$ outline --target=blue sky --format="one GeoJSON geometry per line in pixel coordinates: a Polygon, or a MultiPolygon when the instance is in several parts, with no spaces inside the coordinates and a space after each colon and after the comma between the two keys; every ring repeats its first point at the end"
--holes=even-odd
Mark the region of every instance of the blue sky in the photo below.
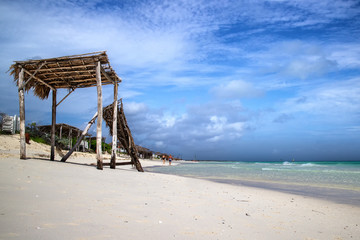
{"type": "MultiPolygon", "coordinates": [[[[16,87],[7,71],[13,61],[54,57],[106,50],[114,69],[123,81],[119,87],[119,95],[123,98],[126,114],[136,143],[155,151],[166,152],[188,159],[194,158],[208,160],[252,160],[256,161],[279,160],[360,160],[360,5],[358,1],[321,0],[217,1],[206,0],[158,1],[102,1],[98,0],[80,1],[25,1],[1,0],[0,5],[0,112],[18,115],[18,96],[16,87]]],[[[58,107],[57,122],[71,124],[83,129],[96,110],[96,88],[78,89],[58,107]]],[[[26,121],[41,124],[51,124],[51,100],[41,101],[30,92],[26,96],[26,121]]],[[[111,104],[113,91],[112,86],[103,86],[104,105],[111,104]]],[[[58,99],[67,94],[66,89],[58,92],[58,99]]]]}

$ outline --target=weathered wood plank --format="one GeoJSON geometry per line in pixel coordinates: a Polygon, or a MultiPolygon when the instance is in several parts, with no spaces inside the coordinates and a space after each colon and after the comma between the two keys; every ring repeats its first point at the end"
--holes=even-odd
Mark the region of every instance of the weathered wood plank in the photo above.
{"type": "MultiPolygon", "coordinates": [[[[20,159],[26,159],[26,150],[25,131],[25,106],[24,89],[23,87],[19,87],[19,102],[20,122],[20,159]]],[[[21,70],[19,74],[19,80],[18,84],[19,86],[23,86],[24,76],[24,70],[22,67],[21,70]]]]}
{"type": "Polygon", "coordinates": [[[103,169],[102,160],[102,146],[101,148],[102,142],[102,120],[103,116],[102,97],[101,76],[101,64],[99,60],[97,63],[96,71],[97,91],[97,96],[98,106],[97,104],[98,109],[97,128],[96,146],[97,158],[97,167],[100,171],[101,170],[103,169]]]}
{"type": "Polygon", "coordinates": [[[107,79],[115,84],[116,83],[115,80],[112,79],[103,68],[104,67],[100,66],[101,71],[103,74],[107,79]]]}
{"type": "Polygon", "coordinates": [[[73,89],[60,101],[58,101],[60,102],[56,104],[56,107],[62,103],[71,93],[75,91],[75,89],[73,89]]]}
{"type": "MultiPolygon", "coordinates": [[[[117,166],[122,165],[133,165],[133,162],[129,161],[131,162],[117,162],[116,164],[117,166]]],[[[111,163],[103,163],[103,166],[111,166],[111,163]]]]}
{"type": "Polygon", "coordinates": [[[114,85],[114,95],[113,114],[113,124],[112,129],[113,127],[112,134],[112,152],[111,157],[110,168],[116,169],[116,159],[117,141],[117,111],[118,107],[117,105],[118,89],[118,85],[116,82],[114,85]]]}
{"type": "Polygon", "coordinates": [[[61,124],[60,129],[59,138],[62,139],[62,130],[63,126],[61,124]]]}
{"type": "Polygon", "coordinates": [[[51,135],[51,151],[50,160],[53,161],[54,161],[55,157],[55,142],[56,124],[56,96],[57,92],[58,91],[54,90],[52,92],[52,118],[51,135]]]}
{"type": "Polygon", "coordinates": [[[42,63],[39,67],[39,68],[36,69],[35,72],[30,75],[29,79],[27,79],[27,80],[25,83],[24,82],[22,87],[25,87],[27,83],[29,83],[36,74],[46,63],[46,61],[42,63]]]}
{"type": "Polygon", "coordinates": [[[39,72],[50,71],[55,73],[59,72],[63,72],[63,70],[70,69],[82,69],[86,68],[84,69],[91,67],[96,67],[96,65],[92,64],[87,64],[82,65],[71,66],[55,67],[48,67],[44,69],[39,69],[39,72]]]}
{"type": "MultiPolygon", "coordinates": [[[[56,89],[41,79],[35,76],[32,77],[48,87],[53,90],[54,90],[56,89]]],[[[32,75],[30,72],[23,68],[22,68],[27,74],[32,75]]]]}

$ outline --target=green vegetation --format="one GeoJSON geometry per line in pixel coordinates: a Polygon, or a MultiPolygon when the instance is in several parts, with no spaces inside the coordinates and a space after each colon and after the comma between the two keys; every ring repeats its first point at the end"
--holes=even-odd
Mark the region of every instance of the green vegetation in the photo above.
{"type": "MultiPolygon", "coordinates": [[[[103,142],[102,145],[102,150],[108,152],[110,155],[112,147],[110,144],[108,144],[103,142]]],[[[91,144],[90,148],[95,152],[96,152],[96,139],[92,139],[94,140],[91,140],[91,144]]]]}
{"type": "Polygon", "coordinates": [[[34,142],[47,144],[46,140],[44,138],[37,136],[31,136],[31,138],[30,136],[31,140],[35,141],[34,142]]]}

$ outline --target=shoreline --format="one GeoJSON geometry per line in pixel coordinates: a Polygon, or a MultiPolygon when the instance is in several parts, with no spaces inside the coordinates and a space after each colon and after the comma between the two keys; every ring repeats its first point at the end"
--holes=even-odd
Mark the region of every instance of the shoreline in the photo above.
{"type": "MultiPolygon", "coordinates": [[[[149,171],[157,173],[173,175],[206,180],[213,182],[222,183],[237,186],[244,186],[268,190],[284,193],[295,194],[301,196],[315,198],[317,199],[331,201],[335,203],[346,204],[353,206],[360,207],[360,190],[352,189],[351,187],[345,188],[343,186],[317,185],[313,185],[302,183],[294,183],[292,182],[282,183],[274,181],[262,180],[239,178],[233,179],[235,178],[217,177],[219,178],[208,176],[204,177],[188,174],[183,175],[176,173],[156,171],[156,167],[157,168],[162,166],[151,166],[144,169],[155,169],[155,171],[149,171]]],[[[185,164],[192,164],[190,163],[185,161],[185,164]]],[[[179,162],[180,165],[184,162],[179,162]]]]}
{"type": "MultiPolygon", "coordinates": [[[[335,188],[319,186],[306,186],[302,185],[286,184],[271,182],[261,181],[249,180],[210,178],[204,178],[193,176],[184,176],[175,174],[167,173],[151,172],[154,173],[186,177],[189,178],[206,180],[212,182],[221,183],[236,186],[242,186],[261,189],[282,193],[293,194],[300,196],[313,198],[316,199],[334,202],[335,203],[346,204],[352,206],[360,207],[360,203],[359,192],[354,190],[335,188]]],[[[152,166],[144,168],[145,172],[147,168],[155,168],[163,166],[152,166]]]]}
{"type": "Polygon", "coordinates": [[[309,186],[289,184],[285,184],[266,182],[255,181],[239,180],[212,179],[211,179],[208,180],[212,181],[227,184],[244,186],[257,188],[269,190],[273,191],[278,192],[293,194],[300,196],[313,198],[332,202],[341,204],[345,204],[353,206],[360,207],[360,203],[359,192],[353,190],[332,188],[328,187],[323,187],[309,186]]]}

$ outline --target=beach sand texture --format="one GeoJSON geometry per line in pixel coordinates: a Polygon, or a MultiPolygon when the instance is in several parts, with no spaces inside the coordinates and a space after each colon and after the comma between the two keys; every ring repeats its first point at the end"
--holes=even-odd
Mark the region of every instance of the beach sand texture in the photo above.
{"type": "MultiPolygon", "coordinates": [[[[0,239],[140,239],[246,239],[250,240],[259,239],[322,239],[327,240],[360,239],[360,207],[338,204],[317,199],[253,188],[223,184],[202,180],[146,172],[141,174],[130,166],[119,166],[114,171],[106,166],[102,172],[91,164],[96,162],[94,154],[78,153],[70,158],[67,163],[47,161],[50,151],[49,146],[32,142],[27,147],[27,160],[19,160],[19,135],[0,135],[0,239]]],[[[143,166],[162,165],[160,161],[140,160],[143,166]]]]}

